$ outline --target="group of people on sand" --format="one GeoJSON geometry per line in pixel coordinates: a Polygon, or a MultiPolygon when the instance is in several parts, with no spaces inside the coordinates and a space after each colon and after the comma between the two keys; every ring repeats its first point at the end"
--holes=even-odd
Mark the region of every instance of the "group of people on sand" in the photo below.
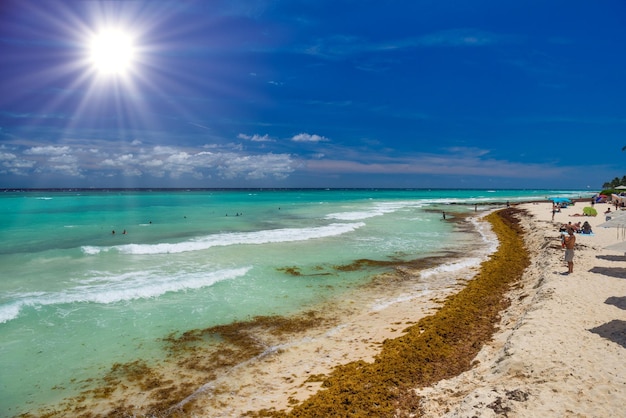
{"type": "MultiPolygon", "coordinates": [[[[565,250],[565,261],[568,267],[568,271],[564,274],[569,274],[573,273],[573,269],[574,249],[576,241],[576,233],[583,234],[593,234],[592,228],[588,221],[573,223],[571,221],[566,224],[561,224],[559,230],[561,233],[561,242],[562,246],[565,250]]],[[[604,213],[609,220],[612,213],[610,207],[604,213]]],[[[554,221],[554,215],[557,211],[554,205],[552,211],[552,218],[554,221]]],[[[580,214],[570,215],[571,216],[590,216],[585,214],[579,215],[580,214]]]]}
{"type": "Polygon", "coordinates": [[[581,222],[573,223],[571,221],[566,224],[562,224],[559,229],[560,232],[566,232],[571,229],[576,233],[589,234],[593,233],[591,226],[587,220],[581,224],[581,222]]]}
{"type": "MultiPolygon", "coordinates": [[[[574,249],[576,241],[576,233],[585,234],[591,234],[593,233],[591,225],[586,220],[581,226],[581,222],[573,223],[571,221],[566,224],[561,224],[558,230],[562,233],[561,238],[561,242],[562,246],[565,250],[565,261],[568,266],[568,270],[565,274],[569,274],[573,273],[573,269],[574,249]]],[[[610,220],[612,213],[610,207],[603,213],[606,215],[606,219],[610,220]]],[[[553,204],[552,213],[552,220],[554,220],[554,215],[557,211],[555,206],[553,204]]],[[[590,216],[588,215],[579,215],[578,214],[569,216],[590,216]]]]}
{"type": "MultiPolygon", "coordinates": [[[[558,230],[562,233],[561,238],[562,249],[563,247],[565,250],[565,261],[568,267],[568,271],[563,274],[567,275],[573,273],[574,259],[574,251],[576,240],[576,233],[585,234],[592,234],[592,228],[588,221],[574,223],[570,221],[566,224],[561,224],[558,230]]],[[[552,220],[554,220],[555,213],[560,212],[560,208],[553,204],[552,211],[552,220]]],[[[572,216],[589,216],[584,214],[569,215],[572,216]]]]}

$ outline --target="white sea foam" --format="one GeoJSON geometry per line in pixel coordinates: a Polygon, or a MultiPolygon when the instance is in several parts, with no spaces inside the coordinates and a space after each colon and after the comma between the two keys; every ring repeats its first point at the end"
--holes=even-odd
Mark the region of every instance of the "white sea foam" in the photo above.
{"type": "Polygon", "coordinates": [[[495,234],[491,229],[490,224],[486,222],[481,222],[475,218],[470,218],[470,220],[479,234],[483,245],[474,248],[473,256],[467,257],[451,263],[446,263],[430,269],[425,270],[421,272],[421,277],[425,279],[437,274],[446,273],[452,273],[478,266],[497,250],[499,243],[495,234]]]}
{"type": "Polygon", "coordinates": [[[485,253],[485,257],[495,252],[499,246],[499,242],[496,235],[491,228],[491,225],[487,222],[482,222],[475,218],[470,218],[470,221],[474,226],[477,231],[481,237],[482,241],[486,244],[485,253]]]}
{"type": "Polygon", "coordinates": [[[12,302],[12,303],[0,306],[0,323],[4,323],[9,321],[18,317],[20,311],[24,303],[20,302],[12,302]]]}
{"type": "Polygon", "coordinates": [[[472,257],[470,258],[465,258],[453,263],[446,263],[433,268],[424,270],[420,274],[421,278],[425,279],[437,274],[446,273],[453,273],[473,267],[479,265],[482,261],[482,259],[477,257],[472,257]]]}
{"type": "Polygon", "coordinates": [[[302,228],[288,228],[250,232],[228,233],[216,234],[177,243],[139,244],[130,244],[108,247],[82,246],[83,254],[94,255],[104,251],[114,250],[123,254],[145,255],[150,254],[169,254],[203,250],[217,246],[261,244],[301,241],[339,235],[353,231],[365,225],[364,223],[338,223],[320,227],[302,228]]]}
{"type": "Polygon", "coordinates": [[[102,247],[88,246],[83,246],[81,248],[84,254],[89,255],[94,255],[99,253],[102,251],[102,247]]]}
{"type": "Polygon", "coordinates": [[[405,208],[418,208],[424,206],[424,202],[404,201],[398,201],[396,202],[386,202],[378,203],[369,210],[351,211],[332,213],[326,215],[325,219],[334,219],[348,221],[361,220],[383,215],[388,213],[392,213],[405,208]]]}
{"type": "Polygon", "coordinates": [[[325,216],[325,219],[334,219],[346,221],[350,221],[367,219],[372,217],[379,216],[384,214],[384,212],[372,210],[373,211],[366,211],[354,212],[356,211],[346,212],[332,213],[325,216]]]}
{"type": "Polygon", "coordinates": [[[37,307],[74,303],[91,303],[108,304],[130,300],[154,298],[169,292],[178,292],[210,286],[218,282],[244,276],[252,267],[242,267],[234,269],[228,269],[211,272],[202,271],[198,272],[179,272],[174,275],[146,271],[142,273],[136,273],[132,275],[122,275],[124,279],[99,277],[93,280],[94,284],[88,283],[57,292],[27,293],[13,296],[14,302],[0,306],[0,323],[7,322],[18,317],[24,307],[37,307]]]}
{"type": "Polygon", "coordinates": [[[387,300],[381,300],[376,303],[372,306],[372,311],[380,311],[385,309],[395,304],[409,301],[426,296],[434,292],[431,290],[424,290],[420,292],[415,294],[408,294],[402,295],[396,298],[387,300]]]}

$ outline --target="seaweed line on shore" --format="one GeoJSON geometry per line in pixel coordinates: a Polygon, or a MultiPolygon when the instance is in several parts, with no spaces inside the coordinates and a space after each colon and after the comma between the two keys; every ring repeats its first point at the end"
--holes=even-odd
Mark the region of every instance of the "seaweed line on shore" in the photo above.
{"type": "Polygon", "coordinates": [[[406,329],[404,335],[384,342],[382,350],[373,363],[358,361],[339,366],[323,381],[323,390],[288,411],[263,410],[248,412],[247,417],[312,417],[327,416],[360,417],[378,416],[383,417],[421,417],[419,398],[413,389],[431,385],[440,380],[455,376],[471,368],[473,360],[484,344],[490,340],[500,319],[500,312],[509,305],[506,294],[513,284],[519,280],[530,261],[522,236],[523,230],[519,223],[519,209],[510,208],[489,214],[486,218],[490,223],[500,242],[498,250],[486,261],[482,263],[479,273],[460,292],[447,298],[442,307],[436,313],[421,320],[415,325],[406,329]]]}
{"type": "MultiPolygon", "coordinates": [[[[499,248],[489,259],[481,264],[479,273],[456,294],[447,298],[436,312],[404,330],[400,337],[385,340],[379,353],[371,363],[360,360],[338,366],[327,375],[312,375],[307,382],[322,382],[322,389],[304,401],[290,399],[290,410],[264,409],[245,413],[250,417],[389,416],[420,416],[419,399],[413,388],[431,385],[439,380],[457,375],[470,368],[478,351],[492,336],[501,311],[509,305],[504,295],[521,276],[530,260],[522,239],[518,208],[509,208],[486,216],[498,238],[499,248]]],[[[334,318],[321,317],[319,312],[310,311],[294,318],[257,317],[252,320],[187,332],[179,336],[171,335],[163,339],[171,355],[169,365],[150,365],[142,360],[113,366],[100,387],[85,391],[55,408],[45,408],[36,415],[51,418],[71,413],[83,417],[182,417],[202,415],[203,409],[194,396],[209,387],[209,392],[225,390],[210,381],[220,372],[262,355],[273,347],[280,353],[283,333],[290,334],[332,323],[334,318]],[[225,342],[218,351],[209,352],[202,346],[210,341],[225,342]],[[136,393],[134,406],[122,393],[129,390],[136,393]],[[261,331],[264,336],[263,341],[252,337],[261,331]],[[206,382],[199,391],[197,381],[206,382]],[[140,407],[142,397],[146,403],[140,407]]],[[[425,260],[399,263],[415,268],[424,267],[450,252],[425,260]]],[[[370,267],[374,261],[356,260],[352,268],[370,267]]],[[[395,266],[397,261],[375,263],[395,266]]],[[[455,220],[462,226],[462,216],[455,220]]],[[[287,268],[285,274],[295,274],[287,268]]],[[[20,417],[34,417],[27,413],[20,417]]],[[[347,266],[334,266],[339,269],[347,266]]]]}

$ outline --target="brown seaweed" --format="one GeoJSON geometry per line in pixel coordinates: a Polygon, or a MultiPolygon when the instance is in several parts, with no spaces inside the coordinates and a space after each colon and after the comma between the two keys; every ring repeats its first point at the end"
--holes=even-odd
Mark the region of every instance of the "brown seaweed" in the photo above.
{"type": "Polygon", "coordinates": [[[501,243],[498,249],[487,261],[482,263],[479,273],[458,293],[447,298],[442,308],[405,330],[406,334],[384,342],[382,350],[372,363],[358,361],[338,366],[323,383],[323,389],[288,412],[271,410],[251,411],[247,416],[298,417],[342,416],[347,417],[365,417],[420,416],[419,400],[413,389],[430,385],[442,379],[453,377],[471,368],[473,360],[480,349],[493,335],[501,311],[509,305],[505,294],[521,277],[529,262],[529,256],[521,236],[523,232],[516,215],[521,210],[507,209],[486,216],[501,243]]]}

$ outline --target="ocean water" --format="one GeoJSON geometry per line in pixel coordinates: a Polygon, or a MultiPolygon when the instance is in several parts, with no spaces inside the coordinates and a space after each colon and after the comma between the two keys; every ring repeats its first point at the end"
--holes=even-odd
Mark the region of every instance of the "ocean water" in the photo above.
{"type": "MultiPolygon", "coordinates": [[[[338,271],[335,266],[347,265],[359,259],[384,260],[410,260],[456,250],[467,244],[455,222],[443,222],[442,211],[449,220],[460,214],[500,207],[507,201],[544,200],[547,196],[587,197],[589,192],[546,190],[199,190],[135,191],[13,191],[0,194],[0,416],[15,416],[78,394],[88,381],[106,373],[114,363],[163,357],[162,339],[172,333],[245,320],[258,315],[288,315],[351,292],[385,268],[379,266],[353,271],[338,271]],[[286,269],[295,269],[302,274],[296,277],[285,273],[286,269]]],[[[479,262],[473,253],[438,266],[430,271],[447,272],[479,262]]],[[[495,245],[486,237],[474,246],[487,254],[495,245]]],[[[425,283],[430,279],[428,270],[421,277],[425,283]]]]}

